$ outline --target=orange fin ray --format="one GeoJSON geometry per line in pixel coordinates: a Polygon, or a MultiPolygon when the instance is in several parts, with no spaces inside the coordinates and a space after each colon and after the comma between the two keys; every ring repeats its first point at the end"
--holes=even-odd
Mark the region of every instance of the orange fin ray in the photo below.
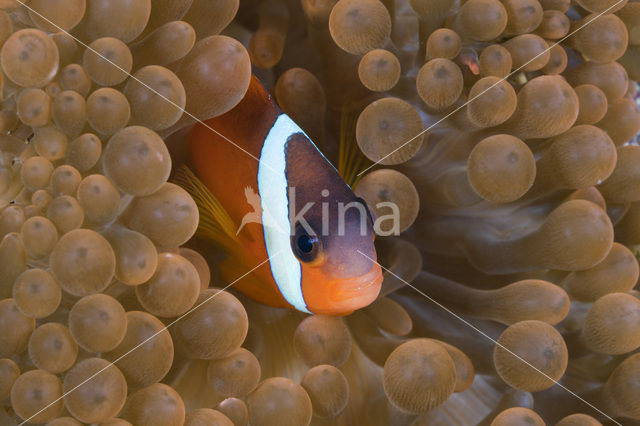
{"type": "Polygon", "coordinates": [[[236,234],[237,226],[224,207],[205,185],[188,167],[183,165],[176,172],[172,181],[187,191],[195,201],[199,211],[200,218],[196,235],[209,239],[229,249],[239,246],[240,242],[236,234]]]}

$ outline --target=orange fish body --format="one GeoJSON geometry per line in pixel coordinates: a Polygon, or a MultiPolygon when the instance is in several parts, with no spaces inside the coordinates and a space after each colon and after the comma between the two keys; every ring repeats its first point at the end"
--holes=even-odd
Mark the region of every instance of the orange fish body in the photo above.
{"type": "MultiPolygon", "coordinates": [[[[228,215],[238,236],[228,238],[234,243],[220,241],[230,253],[220,267],[223,279],[230,283],[254,269],[251,273],[236,282],[234,287],[261,303],[279,307],[287,307],[318,314],[343,315],[370,304],[378,295],[382,279],[380,267],[372,259],[376,259],[371,219],[362,200],[358,199],[331,165],[299,127],[277,107],[256,78],[252,76],[252,82],[243,100],[231,111],[195,126],[189,140],[191,161],[198,178],[228,215]]],[[[213,214],[203,210],[201,203],[201,227],[205,227],[213,214]]]]}

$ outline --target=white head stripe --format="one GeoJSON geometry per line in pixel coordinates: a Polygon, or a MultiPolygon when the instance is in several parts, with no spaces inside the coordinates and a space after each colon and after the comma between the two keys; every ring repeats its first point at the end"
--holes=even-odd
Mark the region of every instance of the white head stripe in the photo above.
{"type": "Polygon", "coordinates": [[[262,220],[266,249],[269,257],[274,256],[270,261],[272,274],[281,293],[288,302],[299,311],[308,312],[301,289],[301,265],[291,249],[290,236],[290,226],[288,204],[288,185],[285,172],[286,164],[286,155],[285,144],[290,136],[297,133],[304,133],[287,115],[281,114],[276,120],[266,138],[261,153],[258,174],[258,187],[261,201],[262,213],[262,220]]]}

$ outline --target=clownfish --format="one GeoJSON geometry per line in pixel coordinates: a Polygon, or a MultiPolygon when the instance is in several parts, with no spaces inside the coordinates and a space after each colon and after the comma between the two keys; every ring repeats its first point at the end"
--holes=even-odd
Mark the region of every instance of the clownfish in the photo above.
{"type": "Polygon", "coordinates": [[[182,167],[175,180],[191,193],[200,211],[199,235],[223,246],[228,254],[219,266],[222,279],[229,283],[255,268],[233,286],[257,302],[276,307],[286,307],[313,314],[345,315],[370,304],[376,299],[381,289],[382,271],[376,259],[372,218],[364,201],[356,196],[337,171],[296,123],[280,110],[254,75],[247,92],[237,106],[225,114],[195,125],[189,136],[189,160],[191,168],[182,167]]]}

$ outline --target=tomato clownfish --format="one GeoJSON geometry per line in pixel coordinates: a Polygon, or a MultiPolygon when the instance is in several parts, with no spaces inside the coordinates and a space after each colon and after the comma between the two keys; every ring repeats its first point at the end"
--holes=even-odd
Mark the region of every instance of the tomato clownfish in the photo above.
{"type": "Polygon", "coordinates": [[[279,109],[254,75],[248,90],[242,101],[229,112],[194,126],[189,138],[190,161],[195,173],[184,167],[177,174],[176,181],[188,190],[195,199],[200,211],[199,234],[225,247],[228,255],[219,267],[224,281],[231,282],[266,260],[270,260],[236,283],[234,287],[260,303],[278,307],[287,307],[314,314],[343,315],[371,304],[378,296],[382,281],[381,267],[374,261],[376,257],[372,219],[363,200],[355,196],[338,172],[297,125],[279,109]]]}

